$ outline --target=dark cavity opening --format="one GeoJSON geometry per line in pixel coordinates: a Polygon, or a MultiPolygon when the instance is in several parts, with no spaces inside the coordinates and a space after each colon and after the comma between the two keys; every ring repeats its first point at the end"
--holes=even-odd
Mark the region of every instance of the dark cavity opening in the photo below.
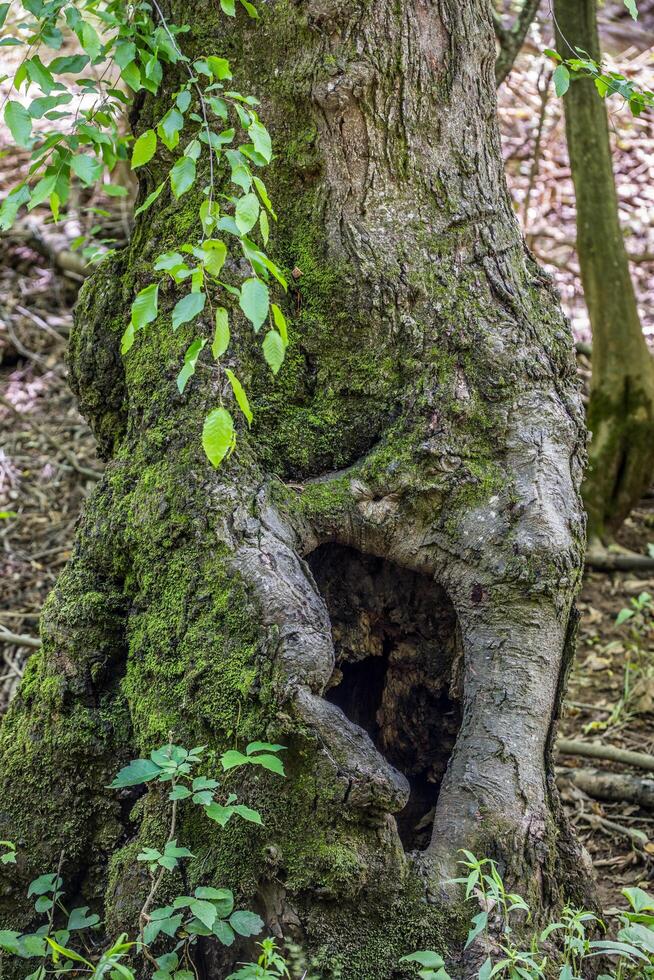
{"type": "Polygon", "coordinates": [[[329,544],[319,547],[307,558],[330,614],[337,664],[324,696],[368,732],[379,752],[408,778],[412,792],[405,808],[396,815],[399,834],[406,850],[425,849],[430,841],[435,804],[460,725],[460,700],[458,676],[462,667],[461,645],[454,608],[446,592],[429,577],[347,547],[329,544]]]}

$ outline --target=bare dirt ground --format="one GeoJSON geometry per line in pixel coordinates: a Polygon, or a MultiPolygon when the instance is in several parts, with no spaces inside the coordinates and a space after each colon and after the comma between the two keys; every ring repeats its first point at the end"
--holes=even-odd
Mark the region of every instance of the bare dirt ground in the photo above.
{"type": "MultiPolygon", "coordinates": [[[[30,222],[4,237],[0,263],[0,700],[0,710],[6,707],[34,647],[12,641],[8,633],[38,638],[38,615],[57,576],[71,552],[76,520],[101,471],[92,437],[66,385],[65,349],[76,293],[81,281],[78,265],[64,256],[81,231],[100,224],[99,236],[123,237],[127,220],[124,213],[98,217],[84,208],[99,202],[82,202],[55,234],[45,211],[35,211],[30,222]]],[[[561,107],[549,83],[550,64],[537,53],[549,42],[545,12],[507,85],[499,93],[507,172],[517,212],[533,250],[554,276],[579,341],[590,340],[574,247],[574,200],[566,152],[561,107]]],[[[562,727],[565,737],[654,753],[654,632],[647,618],[642,631],[638,671],[629,670],[633,694],[618,711],[627,664],[634,661],[628,624],[616,627],[615,615],[642,591],[654,594],[654,574],[588,572],[580,601],[581,620],[578,651],[562,727]]],[[[650,885],[654,874],[654,811],[623,802],[600,802],[562,780],[566,808],[595,863],[603,905],[614,905],[624,884],[650,885]]],[[[651,218],[654,200],[654,113],[635,122],[625,109],[613,104],[611,117],[620,208],[645,330],[654,340],[654,229],[651,218]]],[[[634,35],[618,4],[604,8],[604,37],[625,74],[636,74],[643,88],[654,89],[654,15],[634,35]]],[[[626,524],[620,542],[644,555],[654,539],[654,498],[646,500],[626,524]]],[[[25,160],[12,153],[0,160],[0,196],[11,186],[25,160]]],[[[615,764],[593,761],[594,767],[644,777],[654,775],[615,764]]],[[[588,767],[592,760],[560,756],[560,767],[588,767]]],[[[589,377],[589,362],[580,356],[581,380],[589,377]]],[[[7,138],[0,130],[0,150],[7,138]]]]}

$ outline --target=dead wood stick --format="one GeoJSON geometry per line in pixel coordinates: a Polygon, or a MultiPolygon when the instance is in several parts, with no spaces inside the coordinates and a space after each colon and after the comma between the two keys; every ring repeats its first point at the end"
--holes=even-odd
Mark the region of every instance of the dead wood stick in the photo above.
{"type": "Polygon", "coordinates": [[[654,756],[648,754],[622,749],[612,746],[564,739],[557,741],[556,748],[560,754],[602,759],[621,763],[649,771],[654,772],[654,756]]]}
{"type": "Polygon", "coordinates": [[[42,646],[42,642],[39,638],[21,634],[16,634],[1,627],[0,632],[0,642],[18,646],[23,646],[35,648],[39,648],[42,646]]]}
{"type": "Polygon", "coordinates": [[[80,464],[72,451],[42,427],[27,413],[21,412],[7,399],[0,394],[0,404],[14,414],[14,416],[27,423],[34,431],[40,435],[54,448],[63,455],[72,468],[83,475],[96,480],[100,480],[102,476],[101,472],[91,469],[80,464]]]}
{"type": "Polygon", "coordinates": [[[648,837],[644,832],[634,828],[630,828],[623,825],[591,813],[582,813],[578,815],[581,820],[587,823],[594,828],[600,828],[606,831],[618,834],[628,839],[641,848],[648,843],[648,837]]]}
{"type": "Polygon", "coordinates": [[[612,553],[608,552],[589,552],[586,557],[586,566],[595,570],[604,571],[613,571],[618,570],[627,571],[631,570],[650,571],[654,570],[654,558],[645,555],[612,553]]]}
{"type": "Polygon", "coordinates": [[[654,779],[642,778],[626,774],[585,768],[577,769],[572,769],[557,767],[556,772],[558,785],[569,782],[586,794],[596,799],[614,802],[620,802],[624,801],[636,804],[645,808],[654,810],[654,779]]]}

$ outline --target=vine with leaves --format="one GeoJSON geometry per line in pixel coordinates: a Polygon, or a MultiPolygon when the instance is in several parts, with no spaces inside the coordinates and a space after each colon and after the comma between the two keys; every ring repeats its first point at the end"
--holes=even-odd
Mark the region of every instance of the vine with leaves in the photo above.
{"type": "MultiPolygon", "coordinates": [[[[275,375],[280,369],[288,341],[287,322],[280,306],[271,299],[272,280],[285,292],[287,284],[281,270],[266,253],[274,209],[260,173],[272,160],[271,138],[257,111],[258,99],[231,88],[232,72],[228,59],[213,55],[189,60],[179,42],[190,26],[169,24],[157,0],[126,4],[118,0],[24,0],[0,4],[0,47],[21,46],[26,50],[11,83],[19,97],[5,99],[4,118],[16,145],[31,152],[29,175],[10,191],[0,207],[0,229],[8,230],[24,207],[29,211],[48,201],[55,222],[68,201],[74,180],[86,188],[99,184],[108,196],[127,196],[128,187],[110,177],[129,161],[133,171],[146,166],[161,145],[177,156],[166,177],[135,211],[135,217],[150,209],[167,187],[175,199],[183,198],[206,173],[193,239],[183,240],[155,259],[152,272],[160,275],[136,294],[121,342],[121,353],[127,357],[139,334],[160,317],[159,292],[162,277],[170,277],[183,293],[172,310],[170,325],[173,332],[189,322],[198,325],[198,335],[189,345],[175,383],[183,394],[207,343],[220,366],[230,345],[230,317],[238,307],[258,335],[263,329],[262,354],[275,375]],[[155,126],[134,139],[122,132],[121,122],[136,93],[142,90],[154,95],[160,90],[166,66],[182,66],[187,77],[155,126]],[[236,281],[228,257],[241,252],[251,273],[236,281]],[[82,53],[57,56],[69,34],[75,35],[82,53]],[[218,194],[218,178],[228,176],[229,193],[218,194]],[[205,332],[206,311],[211,313],[211,331],[205,332]]],[[[204,419],[201,444],[214,467],[234,450],[237,435],[231,411],[221,402],[204,419]]],[[[231,369],[223,368],[238,407],[250,426],[254,417],[244,387],[231,369]]],[[[236,17],[236,0],[219,0],[224,15],[236,17]]],[[[259,17],[256,8],[247,0],[237,0],[251,18],[259,17]]]]}

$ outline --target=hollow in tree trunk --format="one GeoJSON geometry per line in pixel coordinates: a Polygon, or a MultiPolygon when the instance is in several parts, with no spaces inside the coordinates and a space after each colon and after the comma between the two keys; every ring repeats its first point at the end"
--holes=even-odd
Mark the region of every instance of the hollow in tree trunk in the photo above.
{"type": "MultiPolygon", "coordinates": [[[[643,335],[619,217],[605,104],[590,78],[573,79],[564,100],[568,151],[575,190],[577,218],[577,252],[592,332],[592,376],[587,426],[592,434],[589,452],[589,471],[582,490],[589,520],[590,545],[610,543],[614,534],[649,485],[654,469],[654,364],[643,335]]],[[[587,51],[598,62],[600,57],[595,0],[554,0],[558,52],[565,58],[572,56],[571,46],[587,51]]]]}
{"type": "MultiPolygon", "coordinates": [[[[150,280],[152,259],[192,227],[199,198],[178,202],[162,196],[125,251],[104,262],[82,293],[69,355],[73,385],[108,463],[103,480],[85,509],[72,558],[48,601],[42,621],[43,651],[34,657],[3,728],[0,836],[22,843],[22,876],[50,867],[64,845],[68,880],[88,905],[104,903],[109,930],[132,930],[148,883],[134,855],[163,838],[163,796],[119,797],[105,787],[122,763],[168,740],[220,750],[262,737],[288,745],[286,781],[243,779],[237,790],[264,815],[264,828],[231,825],[214,833],[182,821],[178,836],[199,856],[186,888],[202,883],[230,887],[261,910],[273,934],[297,941],[317,956],[325,976],[340,963],[345,978],[391,978],[399,957],[417,947],[455,950],[463,923],[445,888],[462,846],[497,858],[508,881],[521,886],[537,910],[584,891],[588,882],[557,802],[549,754],[572,646],[571,614],[582,565],[584,522],[578,491],[585,438],[570,335],[551,286],[523,245],[505,186],[496,117],[493,32],[487,3],[421,0],[408,3],[273,0],[254,27],[243,18],[227,25],[208,4],[179,3],[199,49],[232,57],[241,90],[259,93],[278,153],[268,183],[280,215],[272,254],[294,276],[287,301],[293,331],[284,367],[273,382],[248,327],[234,319],[234,354],[257,413],[253,431],[240,433],[237,453],[214,471],[199,444],[202,419],[227,392],[223,372],[206,357],[182,398],[174,382],[193,330],[153,323],[122,360],[118,345],[135,291],[150,280]]],[[[205,947],[204,975],[221,978],[232,952],[205,947]]],[[[134,122],[137,132],[157,122],[165,106],[146,98],[134,122]]],[[[25,908],[15,892],[0,899],[3,922],[25,908]]],[[[153,159],[141,193],[158,185],[164,167],[153,159]]],[[[159,302],[173,306],[171,287],[159,302]]]]}

